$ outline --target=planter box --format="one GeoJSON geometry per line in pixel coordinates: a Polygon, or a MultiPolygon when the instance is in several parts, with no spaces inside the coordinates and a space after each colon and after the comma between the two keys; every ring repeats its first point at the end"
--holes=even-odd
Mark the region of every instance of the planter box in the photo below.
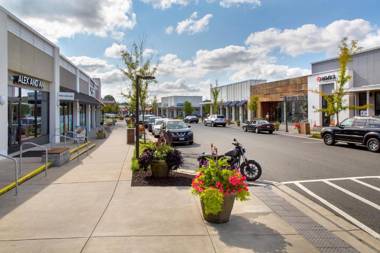
{"type": "Polygon", "coordinates": [[[228,195],[224,196],[224,200],[222,208],[222,211],[216,215],[212,215],[212,214],[207,215],[205,214],[204,205],[202,201],[201,202],[202,211],[204,219],[209,222],[214,223],[225,223],[229,221],[233,207],[235,199],[235,194],[230,194],[232,195],[228,195]]]}
{"type": "Polygon", "coordinates": [[[157,178],[165,178],[169,176],[169,170],[165,160],[154,160],[151,165],[151,167],[152,177],[157,178]]]}
{"type": "Polygon", "coordinates": [[[127,128],[127,144],[134,144],[135,142],[135,128],[127,128]]]}
{"type": "Polygon", "coordinates": [[[310,123],[306,122],[301,122],[300,125],[300,133],[303,134],[309,135],[310,133],[310,123]]]}
{"type": "MultiPolygon", "coordinates": [[[[51,162],[52,162],[52,166],[57,166],[57,167],[61,166],[69,161],[70,157],[69,148],[61,147],[63,148],[52,148],[48,150],[48,161],[51,162]]],[[[44,154],[41,158],[41,162],[45,162],[45,152],[44,154]]]]}

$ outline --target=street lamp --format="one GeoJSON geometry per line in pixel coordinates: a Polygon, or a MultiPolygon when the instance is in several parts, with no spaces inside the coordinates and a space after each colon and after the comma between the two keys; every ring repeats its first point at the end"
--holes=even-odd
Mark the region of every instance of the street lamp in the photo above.
{"type": "Polygon", "coordinates": [[[136,77],[136,105],[135,109],[136,113],[135,118],[135,133],[136,145],[135,143],[136,159],[140,158],[139,157],[139,103],[140,85],[140,79],[145,80],[155,80],[155,77],[153,76],[148,76],[137,74],[136,77]]]}

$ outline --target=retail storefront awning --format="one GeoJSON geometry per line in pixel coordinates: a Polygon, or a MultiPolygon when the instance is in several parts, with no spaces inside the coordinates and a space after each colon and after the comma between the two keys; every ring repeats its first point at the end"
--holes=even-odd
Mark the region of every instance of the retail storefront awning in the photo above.
{"type": "Polygon", "coordinates": [[[228,106],[233,102],[229,101],[227,102],[225,102],[224,105],[225,106],[227,107],[228,106]]]}
{"type": "Polygon", "coordinates": [[[97,99],[91,96],[81,93],[79,93],[70,89],[64,87],[60,87],[60,91],[65,92],[70,92],[74,93],[74,100],[78,101],[81,103],[96,105],[102,105],[103,103],[97,99]]]}
{"type": "Polygon", "coordinates": [[[380,90],[380,84],[372,84],[374,85],[369,85],[357,87],[354,87],[347,90],[347,92],[363,92],[367,91],[380,90]]]}
{"type": "Polygon", "coordinates": [[[231,102],[229,106],[234,106],[238,105],[239,101],[235,101],[231,102]]]}
{"type": "Polygon", "coordinates": [[[247,100],[243,100],[241,101],[236,105],[238,106],[242,106],[246,104],[247,102],[247,100]]]}

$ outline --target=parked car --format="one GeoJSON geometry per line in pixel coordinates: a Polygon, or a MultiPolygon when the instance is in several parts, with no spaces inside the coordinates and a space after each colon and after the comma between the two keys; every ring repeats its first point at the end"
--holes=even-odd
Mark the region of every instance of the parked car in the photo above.
{"type": "Polygon", "coordinates": [[[333,145],[337,142],[342,142],[347,143],[352,145],[359,144],[366,145],[369,151],[376,152],[380,151],[380,117],[353,117],[344,120],[338,125],[334,127],[326,127],[321,130],[321,135],[326,145],[333,145]]]}
{"type": "Polygon", "coordinates": [[[242,128],[245,132],[251,131],[252,132],[258,133],[263,132],[267,132],[271,134],[275,131],[275,127],[274,124],[271,123],[266,120],[252,120],[254,121],[250,121],[243,125],[242,128]]]}
{"type": "Polygon", "coordinates": [[[155,122],[156,118],[157,119],[159,118],[155,116],[152,116],[148,118],[148,127],[147,127],[149,132],[152,132],[153,126],[155,122]]]}
{"type": "Polygon", "coordinates": [[[219,115],[213,114],[215,115],[211,115],[204,120],[204,125],[206,126],[208,125],[214,127],[220,125],[224,127],[226,126],[226,121],[224,116],[223,115],[219,115]]]}
{"type": "Polygon", "coordinates": [[[157,118],[155,121],[153,126],[152,127],[152,133],[154,136],[154,137],[158,138],[160,135],[162,130],[163,124],[163,123],[165,119],[161,118],[157,118]]]}
{"type": "Polygon", "coordinates": [[[179,120],[165,120],[163,123],[163,128],[161,134],[161,136],[165,139],[166,143],[171,144],[193,144],[193,133],[189,126],[184,123],[183,121],[179,120]]]}
{"type": "Polygon", "coordinates": [[[187,123],[199,123],[199,118],[197,116],[193,115],[188,115],[190,116],[186,116],[184,119],[184,122],[187,123]]]}

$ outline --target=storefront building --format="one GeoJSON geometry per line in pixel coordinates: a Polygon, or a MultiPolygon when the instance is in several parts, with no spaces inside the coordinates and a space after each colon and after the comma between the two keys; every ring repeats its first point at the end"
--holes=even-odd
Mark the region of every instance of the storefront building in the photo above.
{"type": "Polygon", "coordinates": [[[286,119],[289,122],[297,122],[307,120],[308,111],[307,98],[308,76],[302,76],[293,78],[258,84],[251,87],[251,96],[256,96],[258,99],[257,110],[254,116],[256,118],[266,119],[273,122],[285,122],[286,119]]]}
{"type": "Polygon", "coordinates": [[[158,114],[161,116],[171,118],[175,118],[179,117],[182,118],[186,116],[184,110],[183,111],[184,104],[186,101],[191,103],[193,110],[194,110],[192,114],[195,115],[201,115],[201,110],[202,96],[166,96],[168,97],[163,97],[161,98],[161,102],[159,103],[158,114]]]}
{"type": "MultiPolygon", "coordinates": [[[[344,106],[355,106],[371,105],[363,110],[347,109],[339,113],[339,120],[341,121],[348,117],[359,116],[380,116],[380,48],[373,48],[373,49],[362,51],[354,55],[351,62],[348,65],[348,74],[352,77],[350,81],[345,84],[345,88],[346,94],[343,99],[344,106]]],[[[308,78],[309,120],[310,124],[315,127],[326,126],[337,124],[335,115],[331,117],[319,111],[320,108],[326,108],[327,104],[320,94],[331,94],[338,86],[339,63],[337,58],[316,62],[311,64],[312,75],[308,78]]]]}
{"type": "Polygon", "coordinates": [[[79,126],[83,126],[89,131],[95,129],[100,123],[100,96],[101,84],[99,79],[93,79],[80,70],[67,59],[59,54],[59,48],[25,24],[12,14],[0,6],[0,145],[0,153],[5,154],[12,153],[18,150],[23,142],[33,142],[39,144],[56,143],[60,142],[60,136],[74,130],[79,126]]]}
{"type": "MultiPolygon", "coordinates": [[[[251,87],[261,83],[267,82],[264,80],[249,80],[216,87],[219,91],[218,102],[219,106],[217,112],[213,112],[211,107],[210,114],[219,114],[224,115],[227,120],[245,122],[251,118],[251,113],[248,109],[248,102],[250,98],[251,87]]],[[[212,92],[210,88],[210,96],[212,99],[212,92]]]]}

